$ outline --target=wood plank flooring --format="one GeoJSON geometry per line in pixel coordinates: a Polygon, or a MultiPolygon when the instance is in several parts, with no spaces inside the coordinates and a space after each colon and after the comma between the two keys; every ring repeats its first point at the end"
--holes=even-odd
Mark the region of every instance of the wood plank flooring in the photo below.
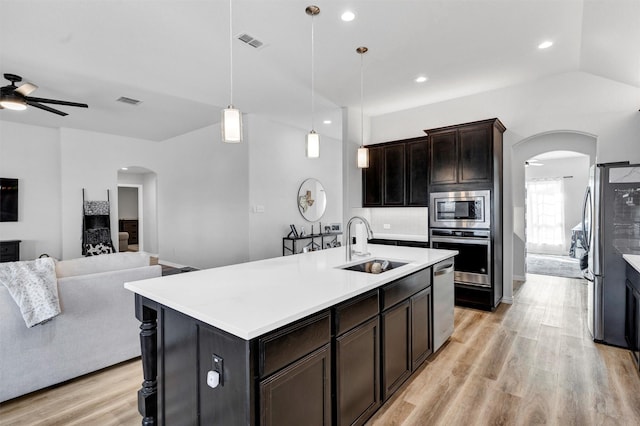
{"type": "MultiPolygon", "coordinates": [[[[629,351],[592,343],[585,322],[586,286],[582,280],[535,275],[529,275],[527,282],[518,289],[513,305],[502,304],[494,313],[456,307],[454,335],[439,352],[431,356],[420,369],[369,422],[369,426],[408,425],[633,425],[640,424],[640,376],[634,368],[629,351]]],[[[140,361],[134,360],[73,381],[0,404],[0,425],[140,425],[141,418],[137,412],[137,391],[142,380],[140,361]]]]}
{"type": "Polygon", "coordinates": [[[462,308],[455,308],[455,332],[445,347],[431,357],[418,373],[367,423],[371,426],[390,425],[632,425],[640,425],[640,374],[635,370],[629,351],[595,343],[590,338],[586,323],[586,284],[582,280],[536,275],[530,275],[517,294],[513,305],[502,304],[493,314],[462,308]]]}

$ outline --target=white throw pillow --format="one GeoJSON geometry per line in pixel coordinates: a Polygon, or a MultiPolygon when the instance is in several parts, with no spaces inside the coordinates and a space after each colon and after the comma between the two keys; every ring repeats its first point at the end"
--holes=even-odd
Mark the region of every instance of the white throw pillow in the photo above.
{"type": "Polygon", "coordinates": [[[79,258],[60,261],[56,262],[56,274],[58,278],[90,274],[95,273],[113,271],[148,266],[150,263],[150,256],[144,253],[128,252],[123,253],[103,254],[103,255],[79,258]]]}

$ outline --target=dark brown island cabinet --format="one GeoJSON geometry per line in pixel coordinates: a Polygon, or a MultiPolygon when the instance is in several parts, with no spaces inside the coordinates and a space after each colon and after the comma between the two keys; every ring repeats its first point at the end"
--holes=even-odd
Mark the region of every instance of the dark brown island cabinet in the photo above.
{"type": "Polygon", "coordinates": [[[293,425],[363,425],[420,365],[433,351],[431,282],[432,267],[428,267],[418,271],[256,338],[245,340],[146,298],[136,294],[136,316],[141,322],[141,338],[144,381],[138,396],[139,411],[143,416],[143,424],[171,425],[176,424],[233,426],[238,425],[282,426],[293,425]],[[209,370],[219,373],[219,384],[214,389],[207,384],[209,370]]]}
{"type": "Polygon", "coordinates": [[[634,360],[637,369],[640,370],[640,273],[627,263],[626,268],[626,303],[625,326],[625,338],[634,360]]]}

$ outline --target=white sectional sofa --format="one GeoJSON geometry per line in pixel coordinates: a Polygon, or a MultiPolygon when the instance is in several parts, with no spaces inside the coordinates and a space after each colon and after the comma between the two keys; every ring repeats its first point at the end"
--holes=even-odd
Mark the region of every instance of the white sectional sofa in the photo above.
{"type": "Polygon", "coordinates": [[[5,287],[0,284],[0,402],[139,356],[139,321],[135,318],[134,303],[134,294],[124,288],[124,283],[161,276],[161,265],[150,265],[149,256],[139,253],[116,253],[56,262],[56,273],[58,280],[58,293],[62,311],[60,315],[43,324],[27,328],[18,308],[5,287]]]}

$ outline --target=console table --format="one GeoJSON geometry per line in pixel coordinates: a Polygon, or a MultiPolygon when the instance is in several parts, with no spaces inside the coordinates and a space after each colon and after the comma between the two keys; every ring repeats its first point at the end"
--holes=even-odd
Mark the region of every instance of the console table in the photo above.
{"type": "Polygon", "coordinates": [[[0,262],[14,262],[20,260],[20,256],[19,245],[21,242],[21,240],[5,240],[0,242],[0,262]]]}
{"type": "Polygon", "coordinates": [[[320,250],[326,248],[325,241],[332,247],[336,247],[340,245],[339,241],[337,241],[337,237],[343,233],[341,232],[331,232],[333,233],[312,234],[296,237],[291,236],[283,237],[283,256],[290,254],[298,254],[297,242],[301,240],[311,240],[305,245],[310,247],[311,251],[320,250]],[[319,245],[315,240],[319,240],[319,245]],[[290,243],[290,248],[287,243],[288,242],[290,243]]]}

